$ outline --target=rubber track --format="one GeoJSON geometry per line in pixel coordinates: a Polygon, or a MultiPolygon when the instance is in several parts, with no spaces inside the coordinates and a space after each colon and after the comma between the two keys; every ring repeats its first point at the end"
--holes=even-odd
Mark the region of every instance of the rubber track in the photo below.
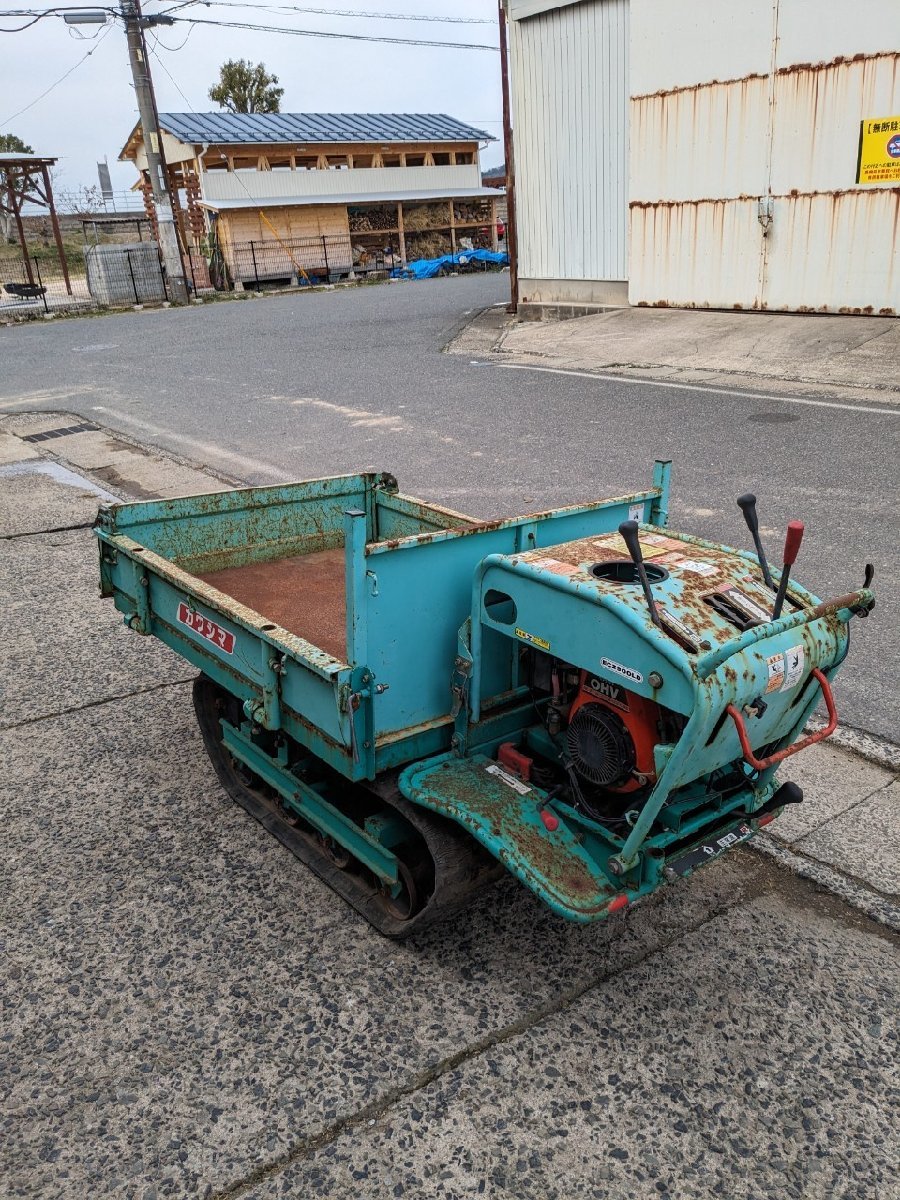
{"type": "Polygon", "coordinates": [[[280,804],[244,784],[222,742],[220,716],[215,700],[228,694],[202,674],[194,680],[193,697],[195,711],[203,740],[220,783],[229,795],[322,880],[358,911],[378,932],[393,939],[402,939],[436,924],[467,907],[473,897],[500,878],[505,870],[460,826],[409,802],[397,789],[397,772],[390,772],[371,784],[347,784],[364,788],[378,796],[381,803],[398,811],[421,835],[435,864],[435,883],[433,893],[423,908],[406,921],[391,916],[382,906],[377,889],[355,873],[336,865],[318,846],[318,842],[288,821],[280,804]]]}

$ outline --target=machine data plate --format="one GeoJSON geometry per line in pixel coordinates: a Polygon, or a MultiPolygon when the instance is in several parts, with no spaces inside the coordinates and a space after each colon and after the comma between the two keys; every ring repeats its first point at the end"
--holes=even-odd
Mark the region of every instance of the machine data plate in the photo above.
{"type": "Polygon", "coordinates": [[[668,861],[665,866],[681,876],[687,875],[697,867],[748,839],[753,833],[751,826],[744,822],[740,822],[711,839],[696,846],[682,855],[668,861]]]}

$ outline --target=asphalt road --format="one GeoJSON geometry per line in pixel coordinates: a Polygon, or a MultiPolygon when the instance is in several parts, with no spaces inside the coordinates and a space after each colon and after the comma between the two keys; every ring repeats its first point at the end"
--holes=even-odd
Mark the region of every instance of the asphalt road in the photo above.
{"type": "Polygon", "coordinates": [[[367,288],[29,325],[0,330],[0,411],[45,408],[72,411],[252,482],[272,482],[374,467],[393,471],[405,490],[486,517],[631,491],[648,483],[655,457],[673,459],[672,526],[743,546],[749,541],[733,498],[755,490],[772,558],[777,556],[781,532],[789,518],[803,518],[808,529],[796,575],[821,595],[838,594],[861,585],[864,562],[874,562],[880,603],[866,624],[859,623],[838,695],[844,721],[898,741],[895,677],[898,657],[896,586],[896,471],[900,418],[855,408],[853,395],[837,396],[849,409],[793,405],[765,397],[514,370],[440,350],[478,309],[504,301],[506,276],[483,276],[367,288]]]}

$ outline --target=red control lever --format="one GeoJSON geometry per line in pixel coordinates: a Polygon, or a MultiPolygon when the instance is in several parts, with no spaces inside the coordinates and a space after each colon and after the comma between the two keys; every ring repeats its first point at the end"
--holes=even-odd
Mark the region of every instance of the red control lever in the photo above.
{"type": "Polygon", "coordinates": [[[804,533],[804,523],[798,520],[791,520],[788,525],[783,554],[783,566],[774,605],[772,619],[776,620],[780,617],[786,594],[790,574],[790,570],[796,559],[804,533]]]}
{"type": "Polygon", "coordinates": [[[792,566],[796,559],[805,529],[804,523],[798,520],[791,520],[788,525],[784,550],[783,561],[786,566],[792,566]]]}

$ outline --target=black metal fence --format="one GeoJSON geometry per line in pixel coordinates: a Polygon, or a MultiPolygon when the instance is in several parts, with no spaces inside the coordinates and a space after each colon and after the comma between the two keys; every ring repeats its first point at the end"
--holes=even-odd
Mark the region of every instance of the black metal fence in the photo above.
{"type": "Polygon", "coordinates": [[[98,309],[162,303],[170,298],[168,282],[161,264],[156,243],[151,241],[134,246],[112,245],[86,246],[80,255],[68,254],[66,269],[55,254],[39,253],[13,257],[0,253],[0,320],[16,320],[98,309]]]}
{"type": "Polygon", "coordinates": [[[399,246],[388,237],[380,239],[352,237],[344,235],[324,235],[288,240],[271,239],[224,244],[219,252],[221,271],[212,273],[216,286],[252,288],[256,290],[281,286],[307,286],[360,278],[385,277],[401,265],[399,246]]]}
{"type": "MultiPolygon", "coordinates": [[[[73,312],[165,303],[173,298],[157,242],[140,230],[137,241],[90,241],[69,250],[66,270],[52,247],[38,247],[25,258],[12,247],[0,247],[0,323],[73,312]]],[[[302,288],[347,281],[385,278],[401,271],[404,265],[395,231],[356,233],[285,240],[274,239],[224,244],[182,255],[189,295],[196,297],[234,290],[271,290],[290,286],[302,288]]]]}

